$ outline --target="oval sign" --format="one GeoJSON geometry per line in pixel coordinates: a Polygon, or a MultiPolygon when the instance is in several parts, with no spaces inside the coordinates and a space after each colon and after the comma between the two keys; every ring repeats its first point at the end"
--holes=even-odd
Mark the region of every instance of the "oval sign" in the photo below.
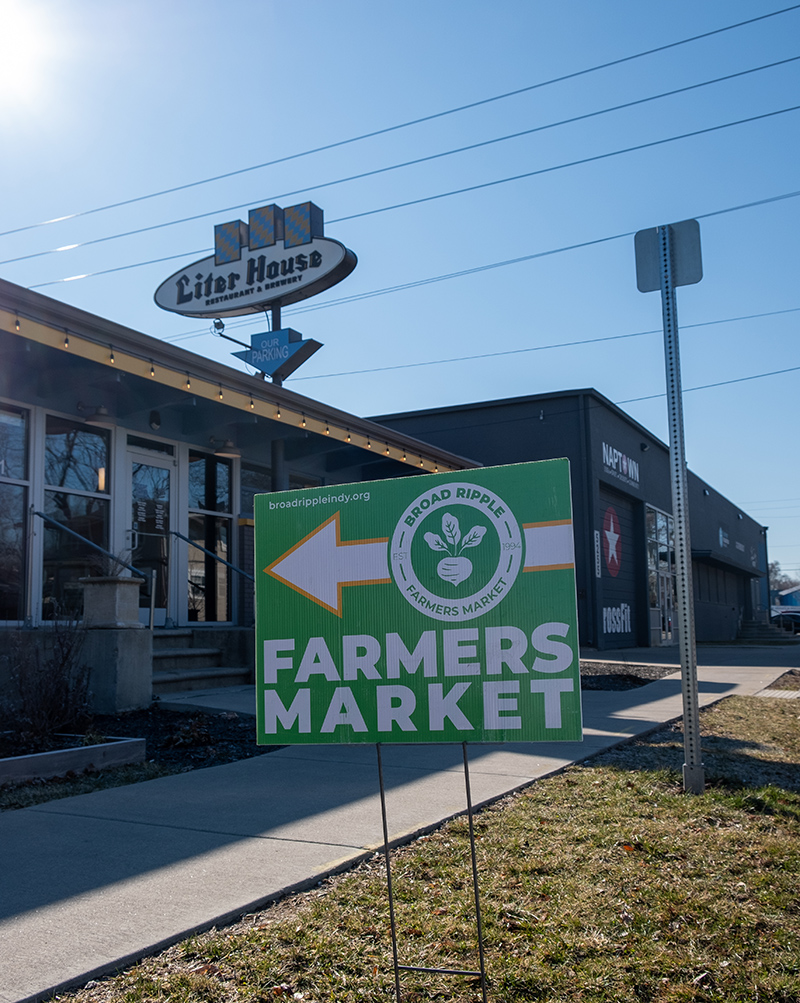
{"type": "Polygon", "coordinates": [[[270,247],[252,250],[242,246],[240,260],[217,266],[214,254],[185,267],[163,282],[154,293],[155,303],[163,309],[192,317],[217,318],[262,312],[274,303],[289,305],[317,294],[338,283],[352,272],[357,263],[356,255],[338,241],[323,237],[315,237],[307,243],[296,247],[285,248],[282,242],[270,247]]]}

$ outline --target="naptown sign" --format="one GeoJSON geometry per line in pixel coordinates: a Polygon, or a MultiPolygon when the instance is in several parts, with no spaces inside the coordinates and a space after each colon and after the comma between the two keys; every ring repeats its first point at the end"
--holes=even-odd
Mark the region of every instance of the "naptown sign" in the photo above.
{"type": "Polygon", "coordinates": [[[323,236],[323,211],[311,201],[283,209],[273,204],[249,211],[248,224],[237,220],[215,226],[215,253],[176,272],[159,286],[154,296],[156,304],[163,309],[188,316],[216,318],[263,312],[274,304],[289,305],[322,292],[348,276],[357,264],[356,254],[337,241],[323,236]]]}

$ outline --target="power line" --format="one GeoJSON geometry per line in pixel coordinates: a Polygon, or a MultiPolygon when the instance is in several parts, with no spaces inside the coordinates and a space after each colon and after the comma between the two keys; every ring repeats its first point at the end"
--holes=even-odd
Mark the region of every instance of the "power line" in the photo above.
{"type": "Polygon", "coordinates": [[[291,316],[337,305],[341,305],[439,282],[462,277],[574,250],[609,242],[633,235],[635,231],[627,231],[622,233],[547,250],[457,271],[393,286],[340,298],[323,304],[312,304],[287,311],[291,316]]]}
{"type": "MultiPolygon", "coordinates": [[[[632,235],[634,230],[612,236],[579,243],[455,272],[376,290],[302,307],[288,311],[289,316],[327,308],[425,285],[556,254],[582,248],[632,235]]],[[[26,287],[32,289],[98,276],[197,255],[210,253],[210,247],[131,264],[101,271],[54,280],[26,287]]],[[[693,218],[700,220],[793,198],[800,195],[799,190],[697,215],[693,218]]],[[[178,341],[203,335],[207,332],[194,332],[166,338],[165,341],[178,341]]],[[[246,318],[238,326],[259,322],[260,318],[246,318]]]]}
{"type": "MultiPolygon", "coordinates": [[[[315,310],[325,309],[452,279],[560,253],[618,239],[633,235],[633,230],[621,234],[566,246],[489,264],[387,287],[287,310],[285,316],[293,316],[315,310]]],[[[698,215],[694,218],[702,219],[762,205],[800,195],[799,191],[698,215]]],[[[167,342],[177,342],[207,335],[207,330],[181,333],[163,338],[167,342]]],[[[789,308],[785,310],[772,311],[739,317],[731,320],[755,319],[794,312],[800,308],[789,308]]],[[[259,315],[242,318],[239,322],[226,325],[238,327],[263,322],[259,315]]],[[[704,324],[724,323],[728,321],[709,321],[704,324]]],[[[699,325],[682,325],[682,327],[703,326],[699,325]]]]}
{"type": "MultiPolygon", "coordinates": [[[[800,366],[775,371],[724,381],[717,382],[683,389],[683,393],[729,385],[793,372],[800,371],[800,366]]],[[[614,403],[623,404],[661,398],[667,395],[664,393],[622,400],[614,403]]]]}
{"type": "Polygon", "coordinates": [[[480,190],[565,169],[659,146],[676,141],[710,133],[791,112],[800,110],[800,104],[751,117],[698,130],[593,156],[496,180],[449,191],[384,207],[337,218],[329,221],[333,224],[393,210],[422,204],[439,199],[480,190]]]}
{"type": "Polygon", "coordinates": [[[785,505],[767,506],[761,505],[759,506],[754,506],[754,510],[762,512],[769,512],[767,513],[783,511],[793,509],[800,509],[800,505],[785,505]]]}
{"type": "Polygon", "coordinates": [[[793,498],[776,499],[774,498],[757,500],[751,501],[747,503],[748,505],[755,506],[762,504],[772,504],[783,501],[790,502],[800,502],[800,497],[791,497],[793,498]]]}
{"type": "MultiPolygon", "coordinates": [[[[564,119],[517,132],[336,179],[271,196],[264,201],[269,202],[281,200],[303,193],[311,192],[421,164],[515,139],[634,107],[701,88],[800,60],[799,55],[716,78],[564,119]]],[[[247,202],[109,235],[1,260],[0,265],[8,264],[66,252],[203,219],[250,207],[253,203],[247,202]]]]}
{"type": "Polygon", "coordinates": [[[487,98],[345,139],[248,167],[239,169],[196,181],[74,213],[0,232],[1,237],[114,209],[185,190],[330,150],[410,127],[516,96],[661,52],[787,13],[800,8],[800,3],[693,36],[609,61],[487,98]]]}
{"type": "MultiPolygon", "coordinates": [[[[467,193],[548,173],[662,145],[668,143],[714,132],[800,110],[800,104],[731,122],[725,123],[630,147],[516,175],[396,204],[341,217],[328,221],[331,225],[349,220],[370,216],[397,209],[422,204],[444,198],[467,193]]],[[[30,290],[69,281],[73,281],[154,263],[153,259],[99,272],[87,273],[28,286],[30,290]]],[[[239,206],[220,211],[231,211],[244,206],[239,206]]],[[[794,193],[789,193],[781,198],[793,197],[794,193]]],[[[759,204],[763,204],[774,199],[766,199],[759,204]]],[[[720,210],[718,214],[731,210],[720,210]]]]}
{"type": "MultiPolygon", "coordinates": [[[[506,266],[614,240],[633,235],[634,230],[612,236],[566,246],[472,268],[371,291],[287,310],[287,315],[295,315],[328,308],[405,290],[506,266]]],[[[761,200],[714,212],[695,216],[696,219],[702,219],[793,197],[800,195],[800,191],[766,200],[761,200]]],[[[183,334],[168,340],[180,340],[185,338],[198,336],[206,332],[199,332],[194,334],[183,334]]]]}
{"type": "MultiPolygon", "coordinates": [[[[484,270],[531,259],[534,255],[518,259],[482,266],[472,269],[404,284],[328,301],[322,304],[317,304],[312,307],[302,307],[285,311],[285,316],[293,316],[314,309],[323,309],[407,289],[464,275],[476,271],[484,270]]],[[[800,307],[765,312],[718,320],[686,325],[681,324],[681,328],[699,327],[744,320],[757,319],[800,311],[800,307]]],[[[204,330],[187,332],[162,338],[165,342],[170,343],[206,336],[214,331],[204,330]]],[[[239,327],[264,323],[259,313],[242,318],[237,322],[229,322],[226,327],[239,327]]],[[[541,252],[541,254],[548,254],[583,246],[592,246],[590,241],[589,244],[577,245],[548,252],[541,252]]],[[[652,331],[639,332],[639,334],[661,333],[660,329],[652,331]]],[[[352,373],[326,374],[324,376],[352,375],[352,373]]],[[[309,379],[313,377],[292,377],[296,379],[309,379]]],[[[461,358],[441,361],[463,361],[461,358]]],[[[369,372],[381,370],[364,370],[356,372],[369,372]]],[[[758,203],[748,203],[748,207],[762,203],[758,203]]],[[[617,236],[603,239],[611,240],[617,239],[617,236]]],[[[474,357],[464,357],[465,360],[474,357]]]]}
{"type": "MultiPolygon", "coordinates": [[[[461,423],[457,425],[431,428],[406,426],[406,432],[418,438],[429,436],[438,436],[443,433],[455,431],[461,432],[474,428],[485,428],[501,425],[515,424],[537,420],[528,414],[489,420],[483,419],[478,423],[470,425],[461,423]]],[[[574,413],[574,408],[568,407],[559,409],[551,406],[552,399],[548,400],[546,394],[533,395],[533,399],[540,398],[548,408],[545,417],[548,419],[574,413]]],[[[428,414],[424,410],[415,414],[406,413],[370,416],[371,420],[378,422],[389,418],[390,427],[399,428],[391,425],[391,420],[401,418],[423,418],[428,414]]],[[[459,411],[472,410],[477,407],[491,408],[495,402],[485,401],[463,407],[430,409],[434,413],[446,412],[452,414],[459,411]]],[[[599,409],[605,407],[604,403],[598,401],[587,405],[588,410],[599,409]]],[[[708,384],[710,385],[683,389],[683,393],[725,384],[708,384]]],[[[654,399],[667,396],[663,393],[644,398],[638,398],[634,400],[654,399]]],[[[585,391],[575,391],[566,395],[568,397],[583,396],[585,391]]],[[[755,379],[777,374],[766,373],[743,379],[755,379]]],[[[612,403],[615,407],[631,401],[616,401],[612,403]]],[[[728,383],[742,382],[740,380],[733,380],[728,383]]],[[[795,517],[776,517],[780,518],[797,518],[795,517]]],[[[520,400],[529,399],[524,397],[520,400]]]]}
{"type": "MultiPolygon", "coordinates": [[[[527,347],[518,349],[410,363],[310,376],[292,376],[291,381],[322,379],[374,373],[484,359],[515,355],[538,351],[592,344],[658,334],[662,334],[662,328],[619,335],[527,347]]],[[[718,325],[800,311],[800,307],[781,310],[681,325],[681,330],[718,325]]]]}
{"type": "Polygon", "coordinates": [[[137,263],[115,267],[101,271],[76,275],[33,285],[26,287],[30,289],[35,289],[50,285],[54,285],[69,282],[105,275],[158,263],[184,258],[198,254],[208,254],[211,249],[205,248],[193,251],[172,255],[137,263]]]}

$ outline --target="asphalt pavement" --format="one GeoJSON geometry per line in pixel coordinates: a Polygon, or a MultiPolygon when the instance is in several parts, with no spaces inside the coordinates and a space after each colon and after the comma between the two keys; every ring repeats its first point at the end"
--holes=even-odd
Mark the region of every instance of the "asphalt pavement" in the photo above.
{"type": "MultiPolygon", "coordinates": [[[[352,866],[383,846],[375,746],[297,746],[239,762],[60,800],[0,815],[0,1003],[28,1003],[122,967],[199,930],[230,922],[292,891],[310,887],[328,875],[352,866]]],[[[675,665],[676,672],[634,690],[583,692],[584,740],[580,743],[469,745],[471,796],[477,807],[682,715],[681,686],[675,649],[629,649],[619,652],[582,652],[582,658],[604,663],[675,665]]],[[[386,746],[382,747],[390,840],[399,844],[466,810],[461,746],[386,746]]],[[[766,688],[789,668],[800,668],[800,645],[768,647],[699,647],[699,698],[702,707],[731,694],[754,694],[766,688]]],[[[254,714],[253,687],[233,687],[172,696],[167,705],[254,714]]]]}

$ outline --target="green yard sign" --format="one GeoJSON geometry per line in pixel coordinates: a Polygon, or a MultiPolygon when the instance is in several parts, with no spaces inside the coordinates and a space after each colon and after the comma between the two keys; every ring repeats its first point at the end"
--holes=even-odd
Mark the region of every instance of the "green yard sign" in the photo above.
{"type": "Polygon", "coordinates": [[[544,741],[581,739],[580,679],[569,466],[566,459],[260,495],[255,498],[256,577],[257,721],[259,744],[304,744],[544,741]]]}

